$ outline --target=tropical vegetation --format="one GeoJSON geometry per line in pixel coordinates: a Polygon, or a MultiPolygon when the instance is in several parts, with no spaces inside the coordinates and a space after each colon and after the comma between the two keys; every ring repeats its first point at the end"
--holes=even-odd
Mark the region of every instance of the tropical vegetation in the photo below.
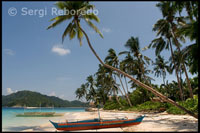
{"type": "Polygon", "coordinates": [[[94,5],[89,4],[89,2],[71,2],[67,1],[65,2],[57,2],[56,6],[61,9],[75,10],[78,13],[54,17],[51,21],[55,21],[47,28],[49,29],[54,27],[68,19],[69,24],[64,31],[62,38],[63,41],[67,35],[72,40],[76,34],[81,46],[82,44],[82,38],[85,37],[90,48],[100,63],[97,72],[87,77],[86,83],[84,83],[75,92],[78,99],[84,99],[89,102],[94,102],[95,105],[101,104],[104,105],[104,109],[127,109],[140,108],[153,105],[154,109],[163,107],[167,108],[172,107],[169,112],[173,112],[174,108],[183,111],[196,118],[198,118],[196,106],[198,102],[195,98],[198,97],[198,71],[198,56],[197,52],[198,44],[198,1],[192,1],[179,2],[173,1],[162,1],[157,3],[156,7],[160,9],[163,17],[156,22],[152,30],[156,33],[156,38],[149,42],[149,45],[142,49],[138,37],[131,36],[124,45],[129,51],[121,51],[120,53],[116,53],[114,49],[110,48],[104,61],[100,58],[92,46],[89,38],[85,30],[81,26],[82,19],[102,37],[103,37],[101,33],[98,29],[92,22],[93,20],[99,23],[99,18],[94,14],[81,14],[80,11],[86,11],[94,8],[94,5]],[[155,61],[145,56],[142,50],[148,50],[151,49],[155,49],[156,59],[155,61]],[[162,76],[163,84],[159,85],[153,84],[154,77],[150,77],[151,72],[157,76],[162,76]],[[167,74],[172,75],[175,73],[177,80],[170,83],[166,77],[167,74]],[[162,54],[164,50],[169,50],[170,60],[165,59],[162,54]],[[162,105],[163,103],[152,103],[156,96],[157,97],[167,106],[162,105]],[[190,39],[191,44],[185,46],[185,40],[190,39]],[[186,15],[182,15],[183,10],[186,10],[186,15]],[[189,77],[188,73],[192,74],[193,78],[189,77]],[[195,108],[190,109],[194,104],[195,108]],[[185,75],[185,81],[182,75],[185,75]],[[124,59],[121,55],[125,55],[124,59]],[[149,67],[153,65],[153,69],[149,67]],[[130,81],[126,81],[128,77],[130,81]]]}

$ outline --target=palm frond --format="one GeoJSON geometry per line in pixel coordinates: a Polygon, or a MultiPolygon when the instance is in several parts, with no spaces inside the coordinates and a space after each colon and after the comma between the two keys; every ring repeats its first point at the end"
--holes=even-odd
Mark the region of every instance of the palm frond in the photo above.
{"type": "Polygon", "coordinates": [[[61,15],[63,16],[58,16],[50,20],[50,21],[54,21],[55,19],[55,22],[50,25],[47,29],[47,30],[56,26],[64,21],[68,19],[71,19],[73,17],[70,15],[61,15]]]}
{"type": "Polygon", "coordinates": [[[67,27],[64,32],[62,36],[62,44],[64,41],[64,39],[66,35],[70,33],[71,29],[73,28],[72,23],[72,21],[67,27]]]}
{"type": "Polygon", "coordinates": [[[99,34],[103,39],[103,36],[99,29],[88,19],[86,19],[88,18],[84,19],[90,27],[94,29],[98,34],[99,32],[99,34]]]}
{"type": "Polygon", "coordinates": [[[94,20],[99,23],[100,21],[98,17],[93,13],[89,13],[91,14],[85,14],[83,17],[83,18],[91,20],[94,20]]]}

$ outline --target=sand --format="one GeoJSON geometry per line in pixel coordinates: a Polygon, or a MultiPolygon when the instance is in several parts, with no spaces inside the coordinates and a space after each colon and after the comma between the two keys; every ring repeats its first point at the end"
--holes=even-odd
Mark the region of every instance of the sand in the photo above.
{"type": "MultiPolygon", "coordinates": [[[[139,113],[133,112],[113,111],[100,111],[101,117],[101,118],[105,119],[114,118],[119,118],[123,117],[134,118],[140,115],[141,115],[145,114],[145,118],[143,120],[141,124],[128,127],[118,128],[96,129],[98,130],[87,130],[75,131],[78,132],[91,132],[89,131],[96,132],[110,131],[117,132],[133,132],[137,131],[150,132],[152,131],[161,132],[167,131],[172,132],[181,132],[185,131],[190,132],[197,132],[198,130],[198,120],[188,115],[173,115],[165,113],[139,113]]],[[[55,122],[64,122],[67,118],[69,122],[70,121],[98,118],[98,112],[67,112],[69,113],[65,113],[65,115],[61,117],[54,118],[50,119],[55,122]]],[[[55,132],[55,131],[59,132],[53,126],[50,122],[48,123],[47,123],[37,127],[24,130],[22,131],[25,132],[30,132],[35,131],[33,132],[48,131],[55,132]]]]}

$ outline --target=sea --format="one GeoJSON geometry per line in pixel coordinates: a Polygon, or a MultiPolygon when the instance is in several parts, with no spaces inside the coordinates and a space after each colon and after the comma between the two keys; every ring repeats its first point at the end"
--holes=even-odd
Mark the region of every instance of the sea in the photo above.
{"type": "MultiPolygon", "coordinates": [[[[71,107],[63,108],[55,108],[57,107],[51,108],[43,108],[45,107],[39,108],[33,108],[29,109],[21,108],[2,107],[2,131],[21,131],[27,129],[34,128],[41,125],[49,122],[49,120],[55,120],[56,118],[57,117],[16,117],[16,114],[27,112],[53,112],[57,113],[74,112],[85,112],[85,108],[75,108],[71,107]]],[[[60,117],[59,115],[57,118],[57,119],[60,117]]]]}

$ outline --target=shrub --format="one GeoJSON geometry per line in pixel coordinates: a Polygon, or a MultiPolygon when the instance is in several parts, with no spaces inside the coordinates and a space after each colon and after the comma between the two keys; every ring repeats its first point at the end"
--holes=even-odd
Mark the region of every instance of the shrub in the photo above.
{"type": "MultiPolygon", "coordinates": [[[[191,111],[195,113],[198,113],[198,95],[194,95],[194,98],[193,99],[189,98],[185,101],[178,102],[180,105],[191,111]]],[[[185,112],[173,105],[169,105],[169,109],[167,111],[168,113],[173,114],[187,114],[185,112]]]]}
{"type": "Polygon", "coordinates": [[[120,108],[119,104],[117,102],[113,101],[107,101],[105,104],[103,109],[106,110],[111,110],[120,108]]]}
{"type": "Polygon", "coordinates": [[[136,90],[133,91],[130,95],[130,99],[132,104],[134,105],[141,104],[145,102],[150,100],[151,94],[151,93],[144,89],[139,87],[137,87],[136,90]]]}
{"type": "Polygon", "coordinates": [[[135,110],[140,111],[159,111],[164,110],[168,107],[167,103],[156,102],[148,101],[142,104],[138,105],[137,105],[129,110],[132,110],[137,111],[135,110]]]}

